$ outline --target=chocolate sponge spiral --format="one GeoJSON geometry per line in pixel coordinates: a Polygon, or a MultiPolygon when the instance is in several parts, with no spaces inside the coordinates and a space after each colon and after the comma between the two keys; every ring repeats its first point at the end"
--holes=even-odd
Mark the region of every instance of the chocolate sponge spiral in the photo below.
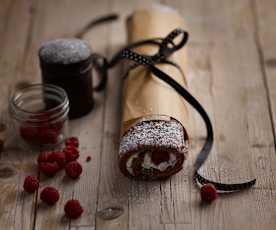
{"type": "Polygon", "coordinates": [[[166,178],[176,173],[182,169],[183,162],[188,150],[188,137],[182,125],[177,121],[173,119],[168,120],[170,121],[158,120],[142,121],[132,127],[125,133],[121,139],[119,152],[120,158],[120,168],[123,173],[128,176],[144,179],[159,179],[166,178]]]}

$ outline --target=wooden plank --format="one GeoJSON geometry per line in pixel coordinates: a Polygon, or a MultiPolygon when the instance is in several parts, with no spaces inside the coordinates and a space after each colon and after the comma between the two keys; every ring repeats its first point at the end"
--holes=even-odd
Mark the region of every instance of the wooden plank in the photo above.
{"type": "MultiPolygon", "coordinates": [[[[125,214],[113,221],[103,221],[99,218],[97,218],[97,229],[164,229],[160,219],[161,211],[160,203],[161,199],[160,182],[155,182],[151,183],[147,182],[141,182],[131,181],[122,176],[118,169],[117,156],[118,146],[116,141],[114,146],[114,140],[118,140],[119,119],[120,119],[117,106],[114,109],[113,104],[118,105],[118,92],[115,96],[114,84],[117,80],[109,79],[114,88],[107,90],[106,112],[105,127],[105,133],[111,133],[111,138],[107,137],[104,141],[104,147],[102,157],[102,168],[99,197],[99,209],[107,207],[113,203],[118,204],[124,208],[125,214]],[[114,188],[114,184],[119,184],[120,188],[114,188]]],[[[132,12],[133,9],[140,6],[145,6],[152,3],[138,1],[131,4],[127,1],[114,1],[111,9],[118,10],[123,19],[132,12]]],[[[112,43],[116,45],[118,41],[122,42],[124,40],[125,28],[124,23],[126,22],[121,20],[120,27],[114,26],[112,39],[112,43]]],[[[120,90],[119,86],[116,90],[120,90]]]]}
{"type": "MultiPolygon", "coordinates": [[[[118,144],[121,114],[120,102],[121,94],[121,84],[122,80],[121,75],[122,71],[121,66],[117,66],[109,71],[109,76],[107,88],[105,92],[106,94],[104,120],[104,132],[101,155],[100,170],[100,178],[98,192],[97,210],[100,211],[108,207],[117,206],[124,209],[123,214],[118,218],[111,220],[103,220],[97,214],[96,219],[96,229],[106,229],[110,230],[121,229],[121,230],[128,229],[128,194],[129,180],[122,175],[118,167],[118,144]]],[[[119,12],[120,16],[120,20],[112,25],[108,26],[108,43],[104,45],[109,46],[108,53],[110,57],[125,43],[124,17],[120,13],[124,11],[124,4],[117,1],[109,2],[109,11],[119,12]]]]}
{"type": "MultiPolygon", "coordinates": [[[[275,93],[272,89],[275,84],[273,77],[275,69],[274,29],[273,25],[275,4],[272,0],[262,4],[245,1],[222,2],[218,0],[206,1],[183,1],[175,0],[168,3],[179,8],[187,22],[192,39],[188,46],[189,60],[189,67],[187,71],[189,88],[207,109],[214,124],[216,135],[216,142],[210,158],[201,172],[212,179],[233,182],[248,179],[256,175],[258,180],[256,188],[250,191],[228,196],[223,196],[210,206],[201,206],[199,194],[192,181],[192,165],[203,140],[204,128],[199,116],[190,109],[192,146],[189,157],[183,170],[168,181],[151,183],[131,181],[120,174],[117,163],[118,135],[120,120],[120,110],[119,101],[121,88],[120,67],[111,71],[106,95],[96,95],[97,106],[93,112],[85,118],[71,122],[72,134],[81,137],[81,159],[84,169],[82,177],[76,182],[68,181],[62,172],[55,179],[42,180],[42,186],[53,185],[61,190],[61,199],[55,207],[47,208],[39,203],[35,228],[41,229],[45,226],[52,229],[94,229],[96,223],[96,229],[238,229],[272,229],[276,225],[275,194],[275,163],[274,134],[271,127],[271,117],[275,121],[275,93]],[[63,208],[65,201],[72,197],[79,199],[84,207],[85,211],[81,219],[70,223],[63,218],[63,208]],[[95,222],[95,211],[114,205],[124,207],[124,215],[114,220],[106,221],[97,217],[95,222]],[[86,164],[85,159],[88,154],[92,156],[92,161],[86,164]]],[[[124,16],[119,23],[99,29],[97,33],[89,32],[85,37],[92,45],[96,51],[102,51],[103,47],[110,45],[109,54],[114,53],[125,40],[124,17],[135,7],[142,3],[123,1],[97,1],[91,4],[88,0],[76,3],[72,1],[40,1],[38,7],[33,8],[38,12],[34,24],[30,23],[32,16],[26,10],[33,6],[19,0],[11,9],[7,28],[0,26],[0,30],[6,30],[5,35],[0,40],[5,41],[2,49],[0,63],[1,85],[1,95],[7,95],[10,87],[18,80],[40,81],[37,57],[37,50],[43,41],[60,36],[69,36],[75,32],[93,17],[111,10],[117,10],[124,16]],[[12,26],[21,20],[21,27],[12,26]],[[26,55],[26,59],[21,58],[26,55]]],[[[10,150],[1,155],[1,175],[0,179],[2,183],[0,204],[2,204],[0,223],[4,226],[32,228],[35,198],[21,193],[21,186],[25,173],[35,173],[33,156],[10,150]]]]}
{"type": "MultiPolygon", "coordinates": [[[[195,1],[197,2],[166,1],[166,3],[178,9],[183,16],[185,27],[190,33],[190,40],[186,48],[188,51],[188,69],[184,71],[187,77],[188,87],[189,91],[203,104],[209,115],[214,125],[215,119],[212,94],[210,92],[210,87],[212,80],[212,75],[210,67],[210,55],[209,51],[211,44],[209,40],[202,33],[203,25],[197,21],[203,21],[208,13],[208,12],[203,14],[202,9],[206,7],[203,2],[195,1]]],[[[177,226],[185,226],[185,228],[193,226],[192,213],[193,207],[199,203],[197,202],[191,202],[192,194],[196,192],[198,188],[193,184],[193,163],[205,139],[205,128],[201,118],[190,106],[189,109],[189,122],[190,126],[188,131],[191,139],[191,144],[189,154],[182,171],[170,179],[170,183],[163,184],[161,188],[162,190],[162,202],[167,203],[168,208],[162,204],[162,222],[165,223],[166,228],[171,227],[174,222],[177,226]],[[166,198],[170,196],[170,200],[166,198]]],[[[215,143],[211,154],[206,163],[201,170],[202,174],[214,180],[219,180],[219,169],[216,167],[209,168],[208,165],[217,165],[217,143],[215,143]]]]}
{"type": "MultiPolygon", "coordinates": [[[[276,5],[275,1],[267,0],[264,5],[257,1],[252,1],[252,6],[255,22],[256,44],[258,48],[259,55],[264,81],[265,86],[267,90],[267,96],[269,103],[269,109],[273,131],[274,138],[274,142],[270,143],[271,147],[275,149],[276,135],[276,94],[275,90],[276,84],[275,76],[276,70],[276,49],[274,43],[276,36],[276,31],[274,23],[276,17],[275,13],[276,5]]],[[[268,146],[262,145],[257,146],[261,148],[265,148],[268,146]]]]}
{"type": "MultiPolygon", "coordinates": [[[[81,203],[85,211],[81,218],[77,221],[71,223],[70,228],[77,226],[90,226],[90,229],[95,228],[95,215],[97,208],[98,190],[98,186],[100,178],[101,153],[103,146],[102,147],[104,133],[103,126],[105,106],[105,92],[94,93],[96,104],[94,110],[91,115],[83,120],[80,127],[79,120],[74,121],[75,123],[71,125],[74,135],[79,132],[79,137],[83,144],[82,153],[84,154],[81,160],[83,162],[84,172],[79,183],[74,186],[74,198],[80,200],[81,203]],[[90,163],[85,163],[87,155],[91,155],[92,159],[90,163]]],[[[106,55],[106,49],[108,42],[108,25],[102,25],[90,31],[83,38],[88,41],[94,52],[97,52],[106,55]]],[[[97,1],[92,3],[87,0],[87,9],[89,6],[87,17],[92,14],[90,12],[94,12],[93,18],[110,13],[108,11],[109,8],[108,1],[97,1]]]]}
{"type": "Polygon", "coordinates": [[[0,15],[1,20],[0,25],[0,32],[1,36],[0,37],[0,41],[1,43],[0,50],[2,50],[5,36],[4,33],[5,35],[8,25],[9,17],[11,14],[12,7],[14,2],[11,0],[3,0],[2,2],[1,0],[0,15]]]}
{"type": "Polygon", "coordinates": [[[157,181],[151,182],[140,181],[140,182],[133,181],[130,193],[131,194],[129,202],[129,229],[161,229],[163,230],[165,226],[161,223],[161,201],[160,182],[157,181]]]}
{"type": "MultiPolygon", "coordinates": [[[[178,224],[187,224],[191,223],[191,209],[193,204],[190,201],[191,197],[191,193],[198,189],[193,182],[193,163],[204,141],[205,128],[201,119],[190,106],[189,108],[190,122],[190,127],[189,134],[191,138],[191,146],[187,160],[184,163],[184,167],[182,171],[175,176],[171,178],[170,187],[169,189],[167,188],[169,184],[163,184],[162,189],[162,194],[169,193],[161,198],[163,202],[169,202],[165,197],[171,197],[171,202],[170,200],[168,206],[166,213],[162,212],[162,222],[169,224],[175,223],[178,224]]],[[[209,89],[211,73],[208,67],[209,60],[208,49],[209,45],[202,46],[195,42],[191,41],[191,44],[187,46],[188,51],[189,63],[190,68],[186,71],[188,83],[188,87],[191,93],[197,97],[207,110],[213,123],[215,122],[213,110],[213,105],[212,96],[209,89]]],[[[219,180],[219,169],[216,167],[209,168],[208,165],[217,165],[217,159],[216,142],[215,144],[212,153],[203,167],[200,171],[204,175],[215,180],[219,180]]]]}
{"type": "MultiPolygon", "coordinates": [[[[1,29],[0,47],[1,51],[0,62],[0,87],[1,97],[0,101],[1,113],[1,122],[4,121],[10,127],[7,111],[8,103],[8,97],[10,92],[18,80],[22,77],[23,63],[25,56],[25,50],[29,40],[28,34],[30,30],[34,16],[30,10],[36,7],[34,1],[2,1],[0,13],[1,29]],[[17,25],[20,21],[20,26],[17,25]]],[[[13,137],[12,132],[10,132],[6,143],[4,152],[1,155],[1,176],[0,180],[1,184],[1,198],[0,203],[1,207],[0,222],[1,226],[11,229],[25,229],[32,229],[34,217],[36,195],[28,195],[22,191],[22,182],[26,174],[34,174],[35,170],[31,162],[34,155],[28,151],[20,150],[13,141],[13,137]]]]}
{"type": "MultiPolygon", "coordinates": [[[[266,95],[266,91],[263,81],[254,34],[254,23],[250,1],[236,1],[229,2],[213,1],[170,1],[170,3],[180,9],[187,22],[191,37],[191,42],[188,46],[190,60],[188,74],[188,84],[191,91],[202,103],[207,108],[213,120],[216,135],[215,148],[210,155],[214,158],[209,159],[205,166],[204,175],[209,175],[213,179],[219,179],[224,182],[235,182],[256,176],[258,180],[257,187],[261,190],[252,190],[242,196],[236,195],[217,200],[214,205],[204,209],[199,204],[199,195],[192,188],[188,189],[189,183],[185,183],[185,177],[181,174],[177,178],[180,182],[176,183],[176,188],[172,189],[173,197],[179,196],[182,202],[174,202],[170,209],[170,218],[174,215],[175,223],[190,222],[194,229],[204,228],[217,229],[226,229],[230,228],[239,229],[237,225],[242,225],[244,229],[257,228],[261,225],[262,219],[256,210],[249,207],[241,208],[241,203],[245,205],[244,197],[249,196],[253,197],[248,206],[258,206],[263,204],[254,201],[271,193],[270,189],[275,187],[275,151],[273,147],[273,139],[266,95]],[[176,217],[175,213],[177,209],[183,214],[176,217]],[[230,212],[238,215],[226,215],[230,212]],[[247,218],[253,218],[250,223],[247,218]],[[232,222],[238,223],[233,227],[232,222]],[[250,210],[246,214],[246,209],[250,210]],[[237,207],[243,211],[239,211],[237,207]]],[[[266,219],[273,218],[275,210],[271,209],[263,213],[266,219]]],[[[272,229],[275,224],[264,221],[265,229],[272,229]]],[[[197,137],[203,130],[193,132],[191,137],[197,137]]],[[[269,197],[267,201],[273,203],[273,198],[269,197]]],[[[195,115],[195,122],[199,124],[199,120],[195,115]]]]}
{"type": "MultiPolygon", "coordinates": [[[[100,93],[95,95],[96,104],[94,110],[88,115],[80,119],[70,122],[70,134],[79,137],[80,141],[80,162],[83,167],[83,173],[80,179],[76,181],[71,181],[61,172],[52,179],[41,177],[41,189],[46,186],[55,186],[60,192],[60,201],[53,207],[47,207],[38,200],[37,209],[37,214],[35,226],[36,229],[43,229],[45,225],[50,229],[67,229],[71,227],[84,226],[91,228],[95,225],[94,221],[96,207],[99,166],[101,144],[103,119],[103,113],[104,95],[100,93]],[[64,206],[66,201],[73,198],[79,199],[85,211],[80,219],[71,222],[64,218],[64,206]],[[91,162],[86,162],[86,158],[90,154],[92,158],[91,162]]],[[[41,82],[37,54],[37,52],[42,43],[50,39],[61,37],[71,37],[83,26],[94,18],[105,13],[107,8],[106,1],[101,1],[93,2],[84,0],[80,2],[70,1],[40,1],[38,8],[38,17],[35,23],[26,61],[26,67],[25,72],[26,76],[30,76],[29,80],[33,82],[41,82]]],[[[101,42],[105,39],[94,39],[95,32],[97,36],[106,37],[105,29],[99,29],[93,33],[87,33],[84,38],[98,51],[103,52],[100,50],[101,42]]]]}

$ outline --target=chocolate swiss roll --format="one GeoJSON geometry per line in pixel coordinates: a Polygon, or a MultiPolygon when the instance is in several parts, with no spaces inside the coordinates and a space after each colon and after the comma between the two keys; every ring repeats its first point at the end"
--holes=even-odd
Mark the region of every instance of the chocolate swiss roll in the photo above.
{"type": "Polygon", "coordinates": [[[168,121],[157,120],[142,121],[128,129],[126,133],[122,136],[120,144],[120,168],[123,173],[128,176],[144,179],[159,179],[166,178],[176,173],[182,169],[183,162],[188,149],[188,139],[185,131],[182,125],[177,120],[172,119],[168,121]]]}
{"type": "MultiPolygon", "coordinates": [[[[188,114],[185,100],[178,95],[177,92],[164,82],[156,78],[146,66],[139,66],[130,70],[124,82],[122,104],[123,108],[122,129],[119,150],[119,165],[120,169],[124,175],[134,178],[151,180],[167,178],[181,170],[188,151],[188,137],[187,132],[188,114]]],[[[128,36],[129,45],[142,40],[163,37],[167,36],[171,31],[178,27],[183,27],[183,22],[181,16],[173,9],[158,5],[147,9],[141,9],[134,12],[127,22],[128,36]]],[[[179,69],[172,65],[162,63],[157,65],[160,69],[169,74],[180,84],[185,87],[187,82],[179,69]]],[[[181,49],[169,57],[169,60],[175,62],[184,72],[186,58],[185,51],[181,49]]],[[[152,55],[159,51],[159,47],[152,45],[135,47],[135,52],[145,55],[152,55]]]]}

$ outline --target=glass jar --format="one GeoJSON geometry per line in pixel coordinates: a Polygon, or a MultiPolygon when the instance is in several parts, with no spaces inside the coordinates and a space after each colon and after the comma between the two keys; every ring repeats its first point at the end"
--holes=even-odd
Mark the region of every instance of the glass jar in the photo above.
{"type": "Polygon", "coordinates": [[[21,144],[28,147],[38,149],[53,149],[57,147],[63,142],[67,135],[68,131],[68,123],[69,101],[66,93],[62,88],[49,84],[35,84],[16,90],[13,94],[9,103],[9,111],[13,121],[16,134],[21,144]]]}

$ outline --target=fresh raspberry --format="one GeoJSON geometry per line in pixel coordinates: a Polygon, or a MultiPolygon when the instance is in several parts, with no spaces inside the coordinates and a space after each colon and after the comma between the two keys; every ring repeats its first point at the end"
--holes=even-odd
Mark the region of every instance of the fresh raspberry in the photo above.
{"type": "Polygon", "coordinates": [[[52,152],[44,151],[46,152],[41,152],[38,157],[38,160],[37,160],[39,164],[43,162],[56,162],[61,170],[65,165],[66,163],[66,158],[64,152],[60,151],[56,151],[52,152]]]}
{"type": "Polygon", "coordinates": [[[76,219],[80,217],[83,212],[83,209],[78,200],[70,200],[66,202],[64,209],[66,217],[70,219],[76,219]]]}
{"type": "Polygon", "coordinates": [[[33,140],[37,138],[38,131],[36,127],[26,126],[21,126],[19,132],[20,132],[20,136],[26,141],[35,141],[33,140]]]}
{"type": "Polygon", "coordinates": [[[215,200],[218,196],[217,191],[214,185],[210,183],[206,183],[208,184],[204,184],[201,188],[200,192],[201,196],[201,199],[206,202],[210,202],[209,203],[215,200]]]}
{"type": "Polygon", "coordinates": [[[41,200],[49,205],[54,205],[59,199],[59,193],[57,189],[53,187],[45,187],[40,194],[40,198],[41,200]]]}
{"type": "Polygon", "coordinates": [[[66,146],[63,151],[65,153],[66,161],[69,162],[73,161],[77,159],[78,159],[79,155],[79,152],[77,148],[73,146],[66,146]]]}
{"type": "Polygon", "coordinates": [[[45,174],[46,175],[50,177],[54,176],[58,171],[59,170],[59,166],[57,162],[41,162],[39,165],[39,170],[45,174]]]}
{"type": "Polygon", "coordinates": [[[152,152],[151,156],[151,160],[154,164],[158,165],[163,162],[168,162],[170,158],[170,157],[167,151],[161,150],[156,150],[152,152]]]}
{"type": "Polygon", "coordinates": [[[77,149],[79,146],[79,141],[77,137],[70,137],[65,140],[65,145],[68,146],[75,146],[77,149]]]}
{"type": "Polygon", "coordinates": [[[38,137],[40,142],[44,144],[56,144],[58,141],[58,134],[55,130],[45,127],[41,127],[39,128],[38,137]]]}
{"type": "Polygon", "coordinates": [[[55,151],[50,151],[48,155],[47,162],[56,162],[56,160],[55,151]]]}
{"type": "Polygon", "coordinates": [[[91,160],[91,156],[87,156],[86,158],[86,162],[92,161],[91,160]]]}
{"type": "Polygon", "coordinates": [[[45,162],[54,162],[52,161],[51,161],[52,155],[51,157],[52,153],[53,152],[44,151],[40,153],[37,160],[38,163],[45,162]]]}
{"type": "Polygon", "coordinates": [[[54,151],[50,157],[50,159],[53,159],[53,161],[57,162],[58,165],[60,169],[64,168],[64,167],[66,164],[66,159],[65,155],[63,151],[55,151],[55,153],[54,151]]]}
{"type": "Polygon", "coordinates": [[[71,161],[73,162],[69,162],[65,167],[65,171],[67,175],[68,176],[73,179],[75,179],[79,177],[82,172],[82,166],[76,161],[71,161]]]}
{"type": "Polygon", "coordinates": [[[34,191],[38,190],[39,186],[39,179],[38,181],[37,177],[33,176],[27,176],[24,181],[24,183],[23,187],[26,192],[31,193],[36,192],[34,191]]]}

